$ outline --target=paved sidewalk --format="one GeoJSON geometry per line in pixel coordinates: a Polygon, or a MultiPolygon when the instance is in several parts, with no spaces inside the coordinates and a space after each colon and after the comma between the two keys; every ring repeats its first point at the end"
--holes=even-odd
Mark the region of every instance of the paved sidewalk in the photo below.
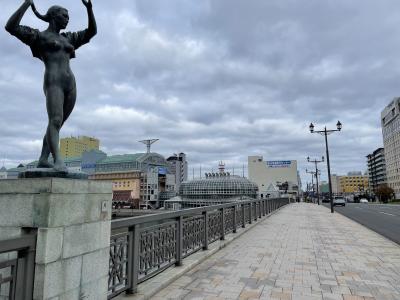
{"type": "Polygon", "coordinates": [[[276,299],[311,300],[315,299],[368,300],[400,300],[400,247],[394,243],[337,213],[331,214],[327,208],[312,204],[296,203],[282,209],[193,269],[154,296],[152,300],[178,299],[276,299]]]}

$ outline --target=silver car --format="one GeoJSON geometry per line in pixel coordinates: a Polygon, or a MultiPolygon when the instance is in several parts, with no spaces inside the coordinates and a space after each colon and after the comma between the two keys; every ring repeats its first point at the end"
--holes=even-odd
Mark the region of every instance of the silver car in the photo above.
{"type": "Polygon", "coordinates": [[[339,205],[344,206],[346,205],[346,201],[345,198],[341,197],[335,197],[333,200],[333,204],[334,206],[338,206],[339,205]]]}

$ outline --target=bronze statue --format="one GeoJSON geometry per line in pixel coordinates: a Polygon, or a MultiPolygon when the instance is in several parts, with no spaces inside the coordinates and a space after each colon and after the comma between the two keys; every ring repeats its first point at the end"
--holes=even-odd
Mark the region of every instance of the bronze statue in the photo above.
{"type": "Polygon", "coordinates": [[[48,116],[48,126],[43,141],[41,154],[37,168],[54,168],[55,171],[67,172],[67,169],[60,155],[59,148],[59,133],[62,126],[68,118],[74,107],[76,100],[76,85],[74,76],[70,68],[70,59],[75,57],[75,50],[84,44],[88,43],[92,37],[96,35],[97,29],[95,18],[93,13],[91,0],[82,0],[82,2],[87,9],[88,19],[88,28],[82,31],[76,32],[66,32],[60,33],[60,31],[66,28],[69,20],[68,10],[59,6],[51,6],[45,15],[41,15],[36,9],[32,0],[26,0],[10,18],[5,27],[8,32],[29,46],[30,46],[33,56],[43,61],[45,65],[44,84],[43,88],[46,99],[46,104],[48,116]],[[30,6],[37,17],[49,24],[48,28],[43,32],[20,24],[22,17],[30,6]],[[48,160],[51,152],[54,160],[54,166],[48,160]]]}

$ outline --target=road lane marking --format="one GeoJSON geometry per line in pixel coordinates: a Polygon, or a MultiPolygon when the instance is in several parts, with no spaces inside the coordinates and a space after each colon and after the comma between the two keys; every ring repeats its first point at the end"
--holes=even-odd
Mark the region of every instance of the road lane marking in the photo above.
{"type": "Polygon", "coordinates": [[[394,216],[396,215],[384,212],[379,212],[382,214],[393,216],[394,216]]]}

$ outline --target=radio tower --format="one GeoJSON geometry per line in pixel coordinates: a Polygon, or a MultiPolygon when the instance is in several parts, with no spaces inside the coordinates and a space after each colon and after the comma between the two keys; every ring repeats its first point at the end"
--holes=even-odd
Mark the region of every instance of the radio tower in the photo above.
{"type": "Polygon", "coordinates": [[[219,163],[218,170],[219,168],[219,173],[222,174],[224,173],[225,169],[225,165],[223,161],[220,161],[219,163]]]}
{"type": "Polygon", "coordinates": [[[160,139],[147,139],[149,140],[144,140],[138,141],[146,145],[147,147],[147,153],[150,153],[151,145],[160,139]]]}

